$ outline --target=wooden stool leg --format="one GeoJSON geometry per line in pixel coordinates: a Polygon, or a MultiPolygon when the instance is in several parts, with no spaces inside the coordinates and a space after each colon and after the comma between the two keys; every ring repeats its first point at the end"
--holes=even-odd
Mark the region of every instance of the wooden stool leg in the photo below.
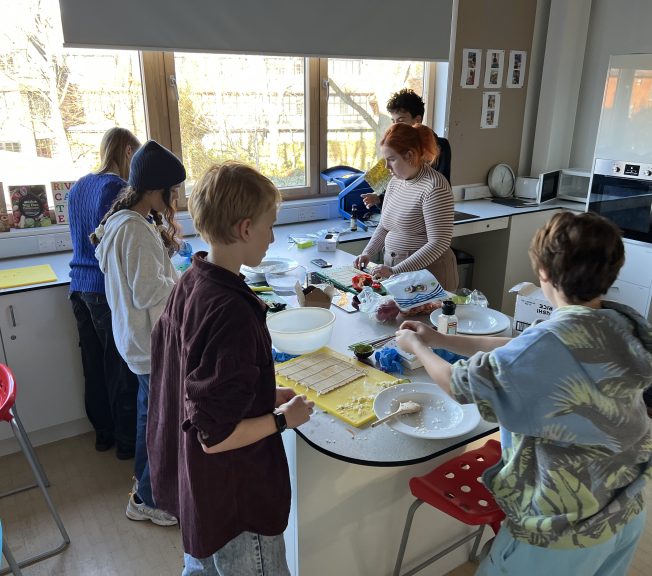
{"type": "Polygon", "coordinates": [[[393,574],[393,576],[399,576],[402,563],[413,518],[416,511],[424,502],[422,500],[416,499],[411,506],[407,515],[402,537],[396,562],[393,574]]]}

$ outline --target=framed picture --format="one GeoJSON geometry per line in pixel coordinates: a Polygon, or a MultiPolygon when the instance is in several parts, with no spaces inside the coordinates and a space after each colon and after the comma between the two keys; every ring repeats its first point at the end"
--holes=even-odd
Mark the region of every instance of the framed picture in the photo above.
{"type": "Polygon", "coordinates": [[[498,127],[499,114],[500,110],[500,92],[483,92],[482,110],[480,127],[485,129],[498,127]]]}
{"type": "Polygon", "coordinates": [[[482,54],[482,49],[463,49],[461,76],[461,88],[476,88],[479,86],[480,78],[480,73],[482,54]]]}
{"type": "Polygon", "coordinates": [[[485,67],[484,86],[486,88],[500,88],[502,84],[505,50],[498,50],[490,49],[487,50],[485,67]]]}
{"type": "Polygon", "coordinates": [[[507,88],[519,88],[523,87],[525,78],[525,70],[527,54],[525,51],[510,51],[507,75],[506,84],[507,88]]]}

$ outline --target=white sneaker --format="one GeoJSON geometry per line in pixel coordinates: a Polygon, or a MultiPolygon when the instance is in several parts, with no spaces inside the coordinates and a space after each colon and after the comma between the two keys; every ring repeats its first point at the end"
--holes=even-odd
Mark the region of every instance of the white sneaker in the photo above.
{"type": "Polygon", "coordinates": [[[131,493],[126,511],[126,515],[129,519],[137,521],[144,521],[149,520],[160,526],[172,526],[178,523],[177,519],[173,516],[159,509],[154,508],[147,506],[143,501],[139,504],[135,502],[134,495],[131,493]]]}

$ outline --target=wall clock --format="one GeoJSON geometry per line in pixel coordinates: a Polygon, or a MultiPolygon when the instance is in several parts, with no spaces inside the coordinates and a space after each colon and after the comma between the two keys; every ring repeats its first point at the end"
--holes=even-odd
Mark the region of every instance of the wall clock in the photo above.
{"type": "Polygon", "coordinates": [[[504,198],[512,196],[515,184],[515,176],[513,171],[509,165],[504,163],[500,163],[492,167],[488,174],[487,181],[491,194],[496,197],[504,198]]]}

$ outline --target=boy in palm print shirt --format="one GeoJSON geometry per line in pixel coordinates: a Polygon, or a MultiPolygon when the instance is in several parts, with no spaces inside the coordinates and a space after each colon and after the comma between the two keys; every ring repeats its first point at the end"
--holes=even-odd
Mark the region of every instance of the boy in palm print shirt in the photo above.
{"type": "Polygon", "coordinates": [[[616,278],[625,258],[620,231],[606,219],[591,213],[576,215],[567,211],[556,215],[535,234],[529,253],[544,292],[555,308],[549,319],[530,327],[517,339],[442,335],[420,323],[405,322],[397,334],[399,345],[420,358],[431,377],[461,403],[476,403],[485,420],[498,421],[511,437],[511,446],[503,445],[502,461],[485,473],[483,481],[508,516],[476,575],[513,574],[544,575],[554,571],[555,576],[625,575],[645,525],[644,484],[652,475],[652,438],[642,394],[652,383],[652,326],[628,306],[600,300],[616,278]],[[430,347],[443,348],[471,357],[452,366],[433,354],[430,347]]]}

